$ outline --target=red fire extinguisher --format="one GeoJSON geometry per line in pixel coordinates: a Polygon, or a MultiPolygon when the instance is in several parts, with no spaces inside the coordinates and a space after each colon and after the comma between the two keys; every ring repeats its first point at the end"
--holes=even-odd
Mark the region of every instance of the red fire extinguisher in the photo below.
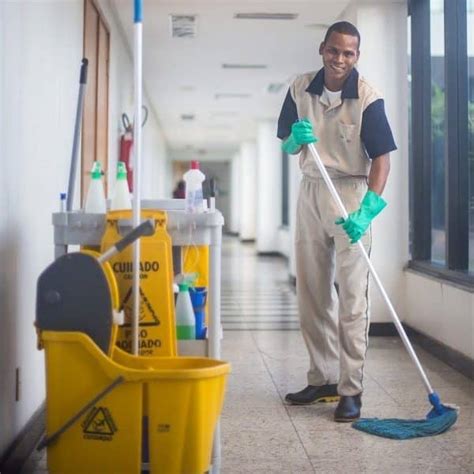
{"type": "MultiPolygon", "coordinates": [[[[119,161],[124,161],[127,171],[127,175],[128,185],[131,193],[133,190],[133,162],[132,158],[133,138],[133,125],[130,121],[127,114],[123,112],[122,117],[122,123],[124,128],[124,132],[120,139],[120,154],[119,161]]],[[[142,127],[144,126],[147,120],[148,114],[148,109],[143,105],[144,117],[142,123],[142,127]]]]}

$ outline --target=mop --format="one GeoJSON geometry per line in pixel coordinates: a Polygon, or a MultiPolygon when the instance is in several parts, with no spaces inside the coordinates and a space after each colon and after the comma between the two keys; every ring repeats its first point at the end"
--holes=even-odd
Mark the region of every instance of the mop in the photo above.
{"type": "MultiPolygon", "coordinates": [[[[388,308],[398,332],[410,356],[417,368],[428,394],[428,400],[433,407],[424,420],[396,419],[363,418],[353,423],[351,427],[370,434],[393,439],[407,439],[434,435],[442,433],[449,429],[456,422],[458,415],[458,407],[442,404],[439,396],[433,389],[410,342],[393,306],[369,258],[360,239],[357,243],[362,254],[388,308]]],[[[348,218],[348,214],[329,176],[313,143],[309,143],[308,147],[323,178],[344,219],[348,218]]]]}

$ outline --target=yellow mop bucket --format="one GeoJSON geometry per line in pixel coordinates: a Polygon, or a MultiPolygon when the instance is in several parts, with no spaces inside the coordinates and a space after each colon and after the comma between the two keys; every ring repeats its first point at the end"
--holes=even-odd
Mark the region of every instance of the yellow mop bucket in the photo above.
{"type": "Polygon", "coordinates": [[[229,364],[214,359],[187,357],[136,357],[114,347],[112,359],[100,350],[87,335],[77,332],[42,331],[41,337],[46,359],[47,414],[46,423],[47,436],[43,443],[48,446],[48,469],[51,474],[87,473],[114,474],[120,473],[133,474],[141,472],[143,440],[142,435],[142,420],[145,413],[148,417],[148,432],[147,439],[151,473],[160,474],[203,473],[209,469],[214,429],[222,408],[227,374],[231,371],[229,364]]]}

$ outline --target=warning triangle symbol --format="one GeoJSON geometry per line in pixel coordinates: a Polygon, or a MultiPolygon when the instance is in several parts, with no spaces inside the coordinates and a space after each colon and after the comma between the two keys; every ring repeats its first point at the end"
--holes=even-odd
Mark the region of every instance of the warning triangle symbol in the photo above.
{"type": "MultiPolygon", "coordinates": [[[[146,296],[142,289],[140,287],[140,300],[139,323],[140,326],[157,326],[161,324],[149,300],[146,296]]],[[[121,306],[120,310],[123,310],[125,315],[125,323],[123,326],[127,327],[131,326],[132,317],[133,313],[133,301],[131,297],[132,293],[132,287],[130,287],[126,294],[121,306]]]]}
{"type": "Polygon", "coordinates": [[[89,434],[100,435],[113,435],[117,429],[108,409],[103,407],[94,407],[85,421],[82,425],[83,427],[83,433],[89,434]]]}

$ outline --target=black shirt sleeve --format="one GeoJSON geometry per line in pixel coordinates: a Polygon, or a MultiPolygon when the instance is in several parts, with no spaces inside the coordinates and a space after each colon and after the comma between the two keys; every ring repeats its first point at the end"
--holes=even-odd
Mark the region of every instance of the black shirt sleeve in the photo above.
{"type": "Polygon", "coordinates": [[[383,99],[378,99],[370,104],[363,112],[361,131],[361,139],[364,144],[370,158],[373,159],[397,149],[389,123],[385,113],[384,104],[383,99]]]}
{"type": "Polygon", "coordinates": [[[283,104],[278,121],[278,126],[277,137],[281,139],[286,139],[291,133],[291,127],[294,122],[298,120],[298,117],[296,105],[291,95],[290,90],[288,91],[283,104]]]}

